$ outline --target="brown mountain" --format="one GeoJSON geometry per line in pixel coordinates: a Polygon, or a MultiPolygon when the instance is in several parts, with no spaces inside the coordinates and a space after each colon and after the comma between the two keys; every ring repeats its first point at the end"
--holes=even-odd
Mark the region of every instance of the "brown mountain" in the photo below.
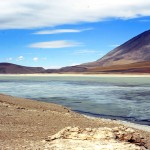
{"type": "Polygon", "coordinates": [[[76,66],[74,66],[63,68],[63,70],[67,69],[67,72],[76,72],[77,67],[81,69],[78,69],[78,72],[83,72],[82,70],[84,70],[84,72],[94,73],[150,73],[150,30],[147,31],[142,33],[131,39],[118,47],[111,51],[100,59],[99,59],[96,61],[88,63],[86,63],[76,66]]]}
{"type": "Polygon", "coordinates": [[[127,64],[121,65],[116,65],[101,67],[102,66],[98,67],[100,66],[93,67],[89,67],[88,70],[89,73],[150,73],[150,61],[143,61],[145,62],[140,62],[127,64]]]}
{"type": "Polygon", "coordinates": [[[103,57],[94,62],[83,64],[83,66],[89,67],[104,66],[121,65],[129,64],[133,63],[140,62],[150,61],[150,30],[147,31],[142,33],[131,39],[118,47],[111,51],[103,57]]]}
{"type": "Polygon", "coordinates": [[[131,39],[113,50],[100,59],[96,61],[79,65],[75,66],[72,66],[64,67],[60,69],[51,69],[45,70],[44,68],[38,67],[28,67],[7,63],[0,63],[0,73],[16,73],[20,74],[31,73],[150,73],[150,30],[147,31],[142,33],[131,39]]]}
{"type": "Polygon", "coordinates": [[[0,63],[0,74],[27,74],[36,73],[40,73],[45,71],[45,69],[41,67],[30,67],[22,66],[14,64],[8,63],[0,63]]]}

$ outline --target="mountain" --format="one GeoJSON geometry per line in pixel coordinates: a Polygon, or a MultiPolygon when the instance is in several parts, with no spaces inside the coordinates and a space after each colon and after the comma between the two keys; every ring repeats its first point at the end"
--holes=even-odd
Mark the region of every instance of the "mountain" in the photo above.
{"type": "Polygon", "coordinates": [[[14,64],[8,63],[0,63],[0,74],[29,74],[36,73],[40,73],[45,71],[45,69],[41,67],[30,67],[22,66],[14,64]]]}
{"type": "MultiPolygon", "coordinates": [[[[121,45],[114,49],[104,56],[96,61],[82,64],[77,66],[66,67],[68,73],[69,71],[74,73],[74,71],[77,67],[81,70],[77,72],[82,72],[82,70],[83,70],[89,73],[150,73],[150,30],[149,30],[140,34],[121,45]]],[[[64,68],[63,68],[64,70],[66,69],[64,68]]]]}
{"type": "Polygon", "coordinates": [[[59,69],[49,69],[45,70],[44,68],[40,67],[28,67],[7,63],[0,63],[0,73],[7,74],[11,73],[22,74],[43,73],[150,73],[150,30],[149,30],[140,34],[121,45],[116,48],[101,58],[96,61],[88,63],[80,64],[82,65],[64,67],[59,69]]]}
{"type": "Polygon", "coordinates": [[[150,30],[147,31],[142,33],[131,39],[118,47],[111,51],[103,57],[94,62],[84,64],[81,66],[88,67],[104,66],[121,65],[129,64],[133,63],[140,62],[150,61],[150,30]]]}
{"type": "Polygon", "coordinates": [[[45,71],[45,73],[81,73],[96,74],[111,73],[109,74],[114,73],[150,73],[150,61],[143,61],[145,62],[141,62],[126,64],[119,65],[105,66],[99,66],[95,65],[95,67],[92,63],[93,66],[92,67],[90,66],[91,67],[80,65],[82,66],[72,66],[64,67],[60,69],[56,70],[52,70],[50,69],[45,71]]]}
{"type": "Polygon", "coordinates": [[[150,73],[150,61],[146,61],[144,62],[140,62],[128,64],[120,65],[116,65],[101,67],[102,66],[93,67],[89,67],[88,70],[89,73],[150,73]]]}
{"type": "Polygon", "coordinates": [[[58,69],[49,69],[45,70],[45,73],[71,73],[69,72],[76,73],[82,72],[86,72],[89,70],[85,67],[75,66],[67,66],[69,67],[65,67],[58,69]]]}

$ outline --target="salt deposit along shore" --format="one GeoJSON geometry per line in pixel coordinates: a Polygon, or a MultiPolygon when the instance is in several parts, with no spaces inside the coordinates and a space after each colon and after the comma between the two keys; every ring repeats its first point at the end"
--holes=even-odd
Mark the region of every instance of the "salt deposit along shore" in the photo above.
{"type": "Polygon", "coordinates": [[[46,73],[39,74],[41,73],[37,74],[0,74],[0,76],[32,76],[30,77],[35,76],[48,76],[52,77],[50,76],[58,77],[65,76],[69,77],[67,76],[78,77],[148,77],[149,79],[150,75],[150,74],[128,74],[130,73],[122,74],[117,73],[119,74],[111,74],[113,73],[107,74],[89,74],[77,73],[79,74],[75,73],[48,73],[50,74],[46,73]]]}
{"type": "Polygon", "coordinates": [[[86,117],[82,115],[76,113],[65,107],[58,105],[50,103],[41,102],[33,100],[24,99],[0,94],[0,149],[5,150],[23,150],[30,149],[34,150],[38,149],[41,150],[45,149],[50,150],[76,150],[80,149],[89,150],[128,150],[139,150],[150,149],[150,133],[149,129],[150,127],[138,125],[125,123],[118,121],[107,119],[94,118],[86,117]]]}

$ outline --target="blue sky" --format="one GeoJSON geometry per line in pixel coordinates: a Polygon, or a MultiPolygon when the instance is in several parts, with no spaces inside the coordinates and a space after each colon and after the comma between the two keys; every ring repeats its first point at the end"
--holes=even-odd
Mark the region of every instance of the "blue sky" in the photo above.
{"type": "Polygon", "coordinates": [[[41,66],[47,68],[56,68],[84,63],[97,60],[114,48],[130,39],[131,38],[149,29],[150,21],[150,2],[147,0],[132,1],[128,0],[124,1],[115,0],[112,2],[105,0],[105,2],[101,0],[75,0],[77,1],[69,0],[59,0],[38,0],[34,1],[24,0],[5,0],[4,2],[0,2],[0,49],[1,53],[0,58],[0,62],[8,62],[28,66],[41,66]]]}

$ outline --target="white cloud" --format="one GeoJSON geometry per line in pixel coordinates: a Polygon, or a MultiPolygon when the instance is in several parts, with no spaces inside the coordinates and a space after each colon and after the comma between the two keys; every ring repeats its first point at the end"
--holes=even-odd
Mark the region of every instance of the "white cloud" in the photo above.
{"type": "Polygon", "coordinates": [[[82,44],[77,42],[72,41],[60,40],[56,41],[54,41],[44,42],[34,43],[30,45],[29,46],[29,47],[34,48],[63,48],[72,47],[79,46],[82,44]]]}
{"type": "Polygon", "coordinates": [[[66,24],[74,24],[82,22],[95,22],[105,20],[111,18],[127,19],[139,17],[144,16],[150,16],[150,1],[148,0],[124,0],[126,1],[120,0],[84,0],[30,0],[1,0],[0,5],[0,29],[21,29],[30,28],[49,27],[66,24]]]}
{"type": "Polygon", "coordinates": [[[21,61],[25,59],[24,58],[23,56],[19,56],[17,59],[17,61],[21,61]]]}
{"type": "Polygon", "coordinates": [[[92,28],[88,28],[86,29],[60,29],[52,30],[48,30],[38,31],[33,34],[55,34],[68,33],[77,33],[89,30],[92,30],[92,28]]]}
{"type": "Polygon", "coordinates": [[[40,59],[38,57],[34,57],[33,60],[34,61],[36,62],[40,59]]]}

